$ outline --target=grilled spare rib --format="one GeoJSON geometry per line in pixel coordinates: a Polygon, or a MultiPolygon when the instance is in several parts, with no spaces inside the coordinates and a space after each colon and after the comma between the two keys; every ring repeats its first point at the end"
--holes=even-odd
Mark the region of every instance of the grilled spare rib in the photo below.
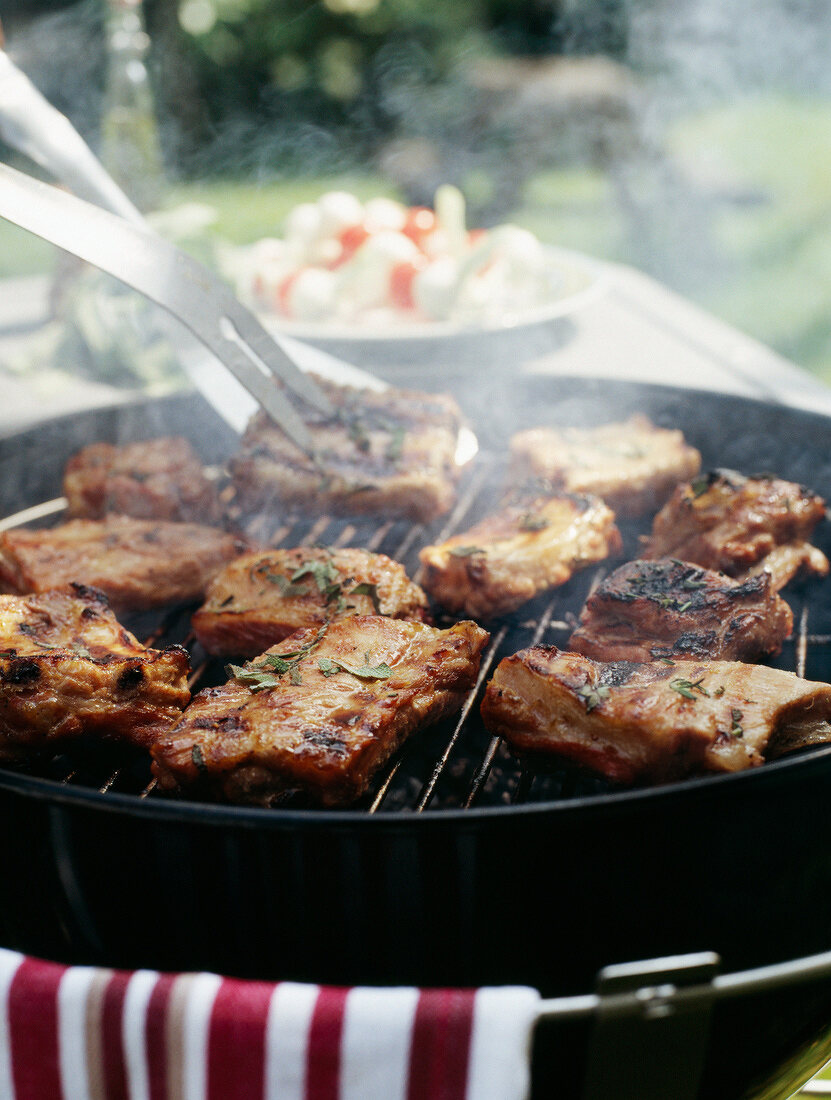
{"type": "Polygon", "coordinates": [[[707,772],[732,772],[760,764],[778,740],[806,743],[812,739],[831,740],[831,685],[807,681],[794,674],[765,666],[726,661],[630,662],[600,663],[578,654],[561,652],[554,647],[534,647],[502,660],[487,688],[481,710],[488,731],[504,737],[513,749],[550,753],[569,759],[619,783],[662,782],[707,772]]]}
{"type": "Polygon", "coordinates": [[[603,580],[587,600],[578,625],[570,640],[570,648],[595,660],[648,662],[662,657],[755,661],[780,652],[782,643],[792,632],[793,616],[789,606],[777,594],[770,575],[765,572],[740,580],[675,559],[627,562],[603,580]]]}
{"type": "Polygon", "coordinates": [[[302,790],[312,801],[329,806],[350,803],[365,792],[374,774],[410,734],[457,709],[475,682],[487,633],[473,623],[465,621],[443,631],[421,623],[376,616],[353,616],[335,620],[326,628],[301,630],[247,665],[229,668],[236,675],[225,685],[200,691],[178,724],[153,747],[154,768],[163,789],[195,785],[236,802],[268,803],[284,790],[302,790]]]}
{"type": "Polygon", "coordinates": [[[238,502],[244,511],[270,510],[280,506],[344,514],[378,514],[427,521],[448,511],[453,502],[458,471],[455,458],[460,422],[459,408],[451,397],[394,389],[378,392],[339,386],[317,379],[336,408],[336,416],[330,420],[309,409],[304,416],[317,450],[313,460],[292,443],[263,412],[253,417],[230,464],[238,502]]]}
{"type": "Polygon", "coordinates": [[[201,599],[210,578],[228,561],[251,548],[250,544],[226,532],[207,526],[140,519],[109,515],[103,520],[77,519],[50,529],[12,529],[0,534],[0,589],[17,593],[42,592],[74,581],[104,590],[115,610],[138,610],[201,599]]]}
{"type": "Polygon", "coordinates": [[[88,445],[69,459],[64,472],[63,489],[70,517],[100,518],[109,512],[153,520],[213,522],[220,518],[218,497],[214,487],[205,475],[201,462],[190,444],[182,437],[164,437],[118,446],[104,442],[88,445]]]}
{"type": "Polygon", "coordinates": [[[615,422],[588,429],[540,427],[519,432],[511,438],[511,475],[515,481],[539,480],[573,493],[599,495],[620,516],[639,516],[660,506],[678,483],[694,476],[700,468],[701,457],[698,451],[687,444],[681,431],[657,428],[646,416],[636,415],[624,422],[615,422]]]}
{"type": "Polygon", "coordinates": [[[420,588],[409,580],[402,565],[383,555],[356,548],[334,549],[305,547],[262,551],[237,558],[218,573],[208,586],[205,603],[194,615],[191,622],[199,640],[208,652],[217,655],[253,657],[300,628],[321,626],[329,618],[357,614],[380,614],[396,618],[423,619],[428,601],[420,588]]]}
{"type": "Polygon", "coordinates": [[[187,685],[189,662],[187,652],[177,645],[161,651],[145,648],[117,622],[103,593],[78,584],[32,596],[0,596],[0,760],[11,761],[26,759],[65,740],[88,736],[124,740],[143,746],[151,744],[160,733],[179,718],[190,697],[187,685]]]}
{"type": "Polygon", "coordinates": [[[770,571],[776,589],[781,589],[801,568],[820,576],[828,573],[829,563],[824,554],[808,542],[816,525],[824,516],[825,504],[822,498],[799,485],[770,475],[748,477],[731,470],[716,470],[676,489],[671,498],[654,519],[652,537],[645,540],[642,558],[675,557],[735,576],[762,569],[770,571]]]}
{"type": "Polygon", "coordinates": [[[513,611],[537,595],[567,582],[574,572],[619,551],[622,543],[611,510],[599,498],[565,495],[525,499],[509,504],[463,533],[440,544],[425,547],[419,554],[424,568],[422,585],[444,610],[486,620],[513,611]]]}

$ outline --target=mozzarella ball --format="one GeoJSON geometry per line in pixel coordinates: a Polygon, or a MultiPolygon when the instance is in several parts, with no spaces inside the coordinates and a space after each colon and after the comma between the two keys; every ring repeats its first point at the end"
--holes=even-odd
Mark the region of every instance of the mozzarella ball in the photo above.
{"type": "Polygon", "coordinates": [[[406,225],[407,210],[402,204],[386,198],[376,198],[368,201],[364,208],[364,223],[371,234],[386,230],[399,231],[406,225]]]}
{"type": "Polygon", "coordinates": [[[449,256],[434,261],[416,275],[413,281],[413,299],[416,306],[427,316],[434,319],[443,319],[450,315],[454,303],[458,277],[458,264],[449,256]]]}
{"type": "Polygon", "coordinates": [[[419,249],[410,238],[401,233],[392,231],[382,231],[371,235],[360,248],[357,254],[362,263],[383,265],[388,268],[397,263],[412,260],[419,255],[419,249]]]}
{"type": "Polygon", "coordinates": [[[317,207],[320,218],[319,236],[336,237],[346,228],[363,220],[364,212],[363,205],[353,194],[343,191],[333,191],[325,194],[318,200],[317,207]]]}
{"type": "Polygon", "coordinates": [[[357,311],[389,304],[390,273],[395,265],[419,257],[419,250],[412,240],[400,233],[387,231],[371,235],[359,248],[352,259],[340,269],[341,273],[340,287],[350,303],[350,309],[357,311]]]}
{"type": "Polygon", "coordinates": [[[544,249],[539,240],[529,231],[513,225],[503,225],[494,230],[491,235],[495,254],[506,259],[513,268],[520,268],[527,272],[541,270],[545,262],[544,249]]]}
{"type": "Polygon", "coordinates": [[[296,320],[315,320],[331,316],[335,309],[335,278],[332,272],[317,267],[309,267],[297,274],[288,291],[286,299],[289,315],[296,320]]]}
{"type": "Polygon", "coordinates": [[[287,241],[306,244],[314,240],[321,234],[321,215],[317,205],[310,203],[304,203],[294,207],[286,219],[285,234],[287,241]]]}

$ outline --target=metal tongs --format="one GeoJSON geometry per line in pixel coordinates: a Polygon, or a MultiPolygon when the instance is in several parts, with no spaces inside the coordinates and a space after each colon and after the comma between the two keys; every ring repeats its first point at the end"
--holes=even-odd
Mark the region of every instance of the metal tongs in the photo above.
{"type": "MultiPolygon", "coordinates": [[[[214,273],[156,234],[109,175],[68,120],[53,108],[0,50],[0,135],[78,190],[118,212],[112,213],[0,163],[0,216],[110,274],[156,303],[187,327],[218,359],[298,447],[313,456],[313,440],[291,399],[292,395],[327,417],[335,411],[325,394],[214,273]]],[[[192,368],[189,356],[179,356],[197,386],[218,412],[228,418],[224,401],[201,370],[192,368]]]]}

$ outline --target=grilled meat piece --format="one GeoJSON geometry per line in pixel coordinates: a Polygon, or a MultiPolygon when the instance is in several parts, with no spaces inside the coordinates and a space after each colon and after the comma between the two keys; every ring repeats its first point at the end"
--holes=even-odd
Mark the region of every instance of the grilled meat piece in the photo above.
{"type": "Polygon", "coordinates": [[[354,548],[336,549],[301,547],[293,550],[275,549],[238,557],[216,575],[208,587],[205,604],[192,617],[195,634],[208,652],[218,655],[253,657],[299,629],[322,626],[329,618],[355,614],[380,614],[395,618],[423,620],[428,602],[422,590],[408,579],[403,566],[384,555],[354,548]]]}
{"type": "Polygon", "coordinates": [[[755,661],[780,652],[782,641],[792,633],[793,617],[789,606],[778,596],[769,574],[764,572],[741,581],[674,559],[626,562],[605,579],[588,598],[576,631],[572,635],[569,648],[596,660],[647,662],[661,658],[711,659],[755,661]]]}
{"type": "Polygon", "coordinates": [[[102,520],[74,520],[47,530],[12,529],[0,534],[0,589],[16,593],[42,592],[74,581],[102,589],[116,610],[136,610],[192,601],[201,598],[211,577],[227,562],[239,554],[250,550],[252,545],[224,531],[201,525],[146,520],[110,515],[102,520]]]}
{"type": "Polygon", "coordinates": [[[329,806],[350,803],[366,791],[374,774],[410,734],[457,709],[476,681],[481,652],[489,635],[471,622],[463,622],[443,631],[424,624],[375,616],[350,616],[322,628],[300,631],[243,668],[225,685],[200,691],[178,724],[153,747],[154,769],[163,788],[188,787],[200,782],[202,788],[236,802],[267,803],[285,789],[300,789],[316,802],[329,806]]]}
{"type": "Polygon", "coordinates": [[[0,596],[0,761],[26,760],[44,749],[60,749],[61,742],[85,736],[123,740],[147,747],[180,716],[190,697],[187,685],[189,662],[187,652],[177,645],[161,651],[145,648],[117,622],[102,592],[78,584],[30,596],[0,596]]]}
{"type": "Polygon", "coordinates": [[[317,449],[316,462],[295,446],[263,412],[254,417],[244,434],[239,452],[230,462],[238,503],[246,512],[287,507],[351,515],[379,513],[425,522],[448,511],[453,502],[458,469],[454,461],[461,416],[453,398],[391,388],[380,393],[339,386],[317,379],[336,407],[337,417],[328,420],[313,411],[305,415],[317,449]]]}
{"type": "Polygon", "coordinates": [[[809,543],[803,541],[776,546],[767,554],[745,575],[749,577],[762,572],[770,574],[773,590],[778,591],[784,587],[799,573],[804,573],[822,576],[828,572],[828,560],[823,552],[809,543]]]}
{"type": "Polygon", "coordinates": [[[701,467],[700,453],[686,443],[680,431],[657,428],[646,416],[635,415],[627,421],[611,423],[588,429],[540,427],[519,432],[511,438],[511,476],[516,481],[538,480],[572,493],[599,495],[620,516],[639,516],[660,506],[679,482],[694,476],[701,467]]]}
{"type": "Polygon", "coordinates": [[[775,588],[782,588],[801,567],[814,574],[825,575],[830,566],[824,554],[806,542],[826,511],[823,499],[799,485],[768,475],[749,477],[730,470],[716,470],[688,484],[678,486],[670,500],[654,519],[652,537],[645,540],[642,558],[674,557],[735,576],[769,567],[775,588]]]}
{"type": "Polygon", "coordinates": [[[164,437],[117,446],[107,443],[92,443],[70,458],[65,468],[63,487],[70,517],[101,518],[108,513],[171,521],[217,522],[221,516],[216,490],[205,475],[201,462],[190,444],[182,437],[164,437]]]}
{"type": "Polygon", "coordinates": [[[423,587],[445,610],[484,620],[513,611],[537,595],[567,582],[575,571],[619,551],[622,543],[611,510],[598,498],[565,495],[554,497],[538,497],[510,504],[463,533],[452,537],[442,544],[424,547],[419,555],[424,568],[423,587]]]}
{"type": "Polygon", "coordinates": [[[792,740],[804,743],[806,738],[831,740],[831,685],[803,680],[794,674],[765,666],[723,661],[681,661],[676,664],[616,662],[605,664],[551,647],[534,647],[502,660],[489,684],[480,710],[489,732],[504,737],[512,748],[554,754],[573,761],[619,783],[660,782],[708,772],[732,772],[763,763],[769,746],[792,740]]]}

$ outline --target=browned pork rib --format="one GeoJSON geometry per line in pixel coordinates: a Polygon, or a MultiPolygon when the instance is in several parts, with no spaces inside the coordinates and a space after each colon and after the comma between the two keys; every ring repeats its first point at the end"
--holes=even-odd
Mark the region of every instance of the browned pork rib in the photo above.
{"type": "Polygon", "coordinates": [[[807,541],[826,511],[823,499],[799,485],[770,475],[750,477],[728,470],[717,470],[679,487],[655,519],[651,538],[646,539],[642,556],[648,558],[675,557],[735,576],[767,568],[777,589],[782,588],[801,568],[821,576],[828,572],[829,564],[824,554],[807,541]]]}
{"type": "Polygon", "coordinates": [[[201,525],[146,520],[110,515],[102,520],[73,520],[49,530],[13,529],[0,534],[0,588],[15,593],[41,592],[76,581],[103,590],[116,610],[136,610],[192,601],[202,598],[209,579],[228,561],[251,548],[250,544],[221,530],[201,525]]]}
{"type": "Polygon", "coordinates": [[[538,497],[510,504],[463,533],[452,537],[442,544],[425,547],[419,554],[424,567],[423,586],[443,609],[485,620],[511,612],[537,595],[565,583],[574,572],[619,551],[621,542],[612,511],[598,498],[564,495],[555,497],[538,497]]]}
{"type": "Polygon", "coordinates": [[[274,549],[243,556],[234,560],[217,574],[208,587],[205,604],[192,617],[193,628],[200,642],[211,654],[252,657],[301,628],[319,627],[330,618],[358,614],[365,615],[380,614],[396,618],[423,620],[428,602],[422,590],[408,579],[403,566],[384,555],[354,548],[334,549],[303,547],[295,549],[274,549]]]}
{"type": "Polygon", "coordinates": [[[513,749],[556,754],[623,784],[661,782],[707,772],[730,772],[761,764],[771,742],[805,744],[812,740],[831,740],[831,685],[803,680],[792,673],[764,666],[722,661],[696,661],[602,664],[577,654],[562,652],[553,647],[534,647],[502,660],[489,684],[480,710],[489,732],[504,737],[513,749]]]}
{"type": "Polygon", "coordinates": [[[237,675],[224,686],[201,690],[181,720],[153,749],[154,769],[163,788],[198,786],[232,801],[267,803],[285,789],[300,789],[313,801],[329,806],[350,803],[366,791],[374,774],[409,735],[460,707],[477,676],[481,652],[488,635],[472,622],[462,622],[445,631],[420,623],[375,616],[353,616],[334,621],[330,626],[298,632],[249,664],[231,668],[237,675]]]}
{"type": "Polygon", "coordinates": [[[686,443],[680,431],[657,428],[646,416],[636,415],[627,420],[591,428],[534,428],[517,433],[511,440],[511,475],[516,482],[537,479],[569,492],[599,495],[620,516],[637,516],[659,507],[679,482],[694,476],[701,467],[700,453],[686,443]]]}
{"type": "Polygon", "coordinates": [[[792,611],[776,592],[770,576],[764,572],[741,581],[674,559],[627,562],[605,578],[588,598],[578,626],[570,639],[570,648],[596,660],[646,662],[660,658],[686,658],[755,661],[780,652],[782,643],[790,634],[793,626],[792,611]]]}
{"type": "Polygon", "coordinates": [[[164,437],[117,446],[107,443],[94,443],[84,448],[68,460],[64,474],[63,489],[70,517],[101,518],[108,512],[148,519],[214,522],[221,516],[216,490],[205,475],[201,462],[190,444],[182,437],[164,437]]]}
{"type": "Polygon", "coordinates": [[[448,511],[454,501],[457,472],[455,457],[461,415],[453,398],[391,388],[380,393],[338,386],[318,380],[336,407],[337,417],[328,420],[310,411],[305,417],[317,450],[314,460],[297,448],[264,413],[257,414],[246,429],[239,451],[230,463],[239,505],[246,511],[267,510],[284,507],[325,511],[340,514],[378,514],[427,521],[448,511]]]}
{"type": "Polygon", "coordinates": [[[83,736],[123,740],[142,746],[150,745],[162,731],[179,718],[190,697],[187,685],[189,662],[186,651],[177,645],[162,651],[145,648],[115,620],[103,593],[78,584],[32,596],[0,596],[0,761],[26,760],[44,749],[60,750],[63,742],[83,736]]]}

